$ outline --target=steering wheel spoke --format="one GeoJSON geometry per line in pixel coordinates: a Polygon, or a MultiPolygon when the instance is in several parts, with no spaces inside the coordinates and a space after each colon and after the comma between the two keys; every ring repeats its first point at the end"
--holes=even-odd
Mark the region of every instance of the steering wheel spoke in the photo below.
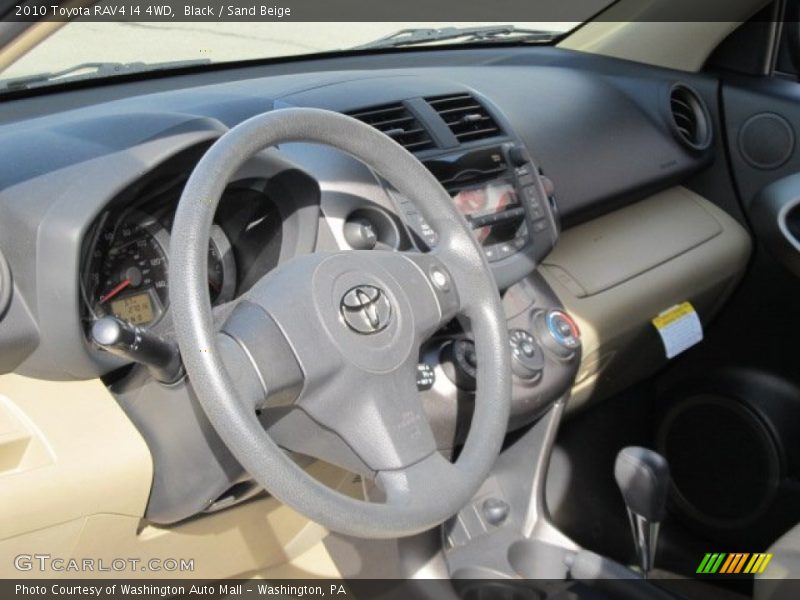
{"type": "Polygon", "coordinates": [[[297,399],[304,384],[304,375],[284,334],[275,321],[260,307],[249,301],[245,300],[238,303],[230,312],[220,331],[221,338],[218,344],[228,371],[237,373],[240,385],[246,385],[250,392],[245,396],[247,405],[254,410],[290,405],[297,399]],[[244,364],[250,367],[246,372],[244,364]],[[235,367],[231,363],[238,363],[235,367]]]}
{"type": "MultiPolygon", "coordinates": [[[[325,384],[302,396],[297,402],[298,408],[306,412],[320,428],[335,433],[344,443],[372,472],[402,469],[423,459],[436,451],[435,439],[416,386],[416,361],[408,361],[390,373],[369,373],[353,367],[345,368],[325,384]]],[[[326,460],[332,460],[330,452],[326,460]]]]}
{"type": "Polygon", "coordinates": [[[419,497],[432,482],[451,490],[458,489],[461,478],[458,468],[438,451],[430,454],[419,461],[402,469],[380,471],[376,474],[375,481],[385,494],[387,504],[394,505],[413,505],[415,498],[419,497]]]}

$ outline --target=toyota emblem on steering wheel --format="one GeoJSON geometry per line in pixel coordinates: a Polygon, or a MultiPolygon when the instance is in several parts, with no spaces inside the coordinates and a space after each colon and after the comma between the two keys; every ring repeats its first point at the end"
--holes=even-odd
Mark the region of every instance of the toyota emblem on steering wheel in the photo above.
{"type": "Polygon", "coordinates": [[[389,325],[392,313],[392,308],[389,300],[385,292],[379,288],[371,285],[361,285],[351,289],[344,294],[340,306],[340,311],[343,319],[349,328],[360,334],[367,335],[382,331],[389,325]]]}

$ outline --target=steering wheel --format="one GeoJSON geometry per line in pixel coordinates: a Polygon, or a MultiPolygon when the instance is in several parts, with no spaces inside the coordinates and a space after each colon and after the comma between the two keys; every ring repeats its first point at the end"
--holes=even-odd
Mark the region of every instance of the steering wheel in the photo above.
{"type": "Polygon", "coordinates": [[[312,520],[338,532],[368,538],[396,537],[420,533],[441,523],[465,506],[486,478],[501,449],[510,410],[511,375],[506,326],[498,290],[485,257],[445,190],[416,158],[384,134],[352,118],[326,110],[291,108],[269,112],[246,120],[221,136],[198,162],[182,193],[171,233],[170,295],[178,343],[190,384],[210,423],[241,465],[272,495],[312,520]],[[290,141],[324,144],[348,153],[382,175],[401,195],[413,201],[440,239],[431,252],[348,251],[297,256],[268,273],[238,300],[221,328],[214,323],[207,283],[207,252],[213,218],[226,184],[247,159],[263,149],[290,141]],[[415,382],[421,344],[456,314],[470,319],[478,360],[476,397],[470,432],[455,464],[440,455],[415,382]],[[351,498],[315,480],[284,451],[293,450],[370,475],[386,497],[382,503],[351,498]],[[280,440],[273,439],[257,413],[280,407],[280,440]]]}

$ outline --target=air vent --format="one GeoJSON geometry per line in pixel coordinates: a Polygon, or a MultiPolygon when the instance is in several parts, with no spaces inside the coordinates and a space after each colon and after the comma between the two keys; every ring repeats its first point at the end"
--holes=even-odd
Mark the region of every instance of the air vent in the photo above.
{"type": "Polygon", "coordinates": [[[431,148],[435,145],[429,133],[403,103],[399,104],[383,105],[348,113],[352,117],[374,127],[393,139],[410,151],[415,152],[431,148]]]}
{"type": "Polygon", "coordinates": [[[468,142],[493,137],[501,133],[499,126],[483,105],[472,96],[467,94],[452,95],[428,98],[427,101],[446,123],[459,142],[468,142]]]}
{"type": "Polygon", "coordinates": [[[712,133],[710,115],[704,102],[694,90],[683,84],[675,84],[672,88],[669,96],[671,124],[676,137],[685,145],[691,149],[701,151],[706,149],[711,145],[712,133]]]}

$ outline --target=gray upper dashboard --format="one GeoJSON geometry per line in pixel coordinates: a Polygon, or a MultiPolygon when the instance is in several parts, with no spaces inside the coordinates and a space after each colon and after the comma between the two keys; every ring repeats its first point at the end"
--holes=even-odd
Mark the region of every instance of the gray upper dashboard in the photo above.
{"type": "MultiPolygon", "coordinates": [[[[696,152],[678,142],[669,125],[670,88],[678,81],[687,82],[711,103],[717,86],[712,80],[606,59],[598,59],[549,48],[508,48],[489,50],[450,50],[381,54],[273,64],[97,86],[3,101],[0,121],[0,249],[10,265],[16,293],[0,325],[0,372],[16,368],[25,359],[30,374],[59,379],[92,377],[98,370],[88,353],[74,350],[86,345],[74,316],[79,314],[77,284],[82,240],[98,213],[124,189],[179,152],[211,141],[247,117],[284,106],[311,106],[346,112],[406,100],[466,92],[479,96],[498,119],[509,138],[521,141],[555,185],[559,212],[566,225],[681,180],[707,163],[710,152],[696,152]]],[[[276,172],[292,167],[276,156],[271,166],[276,172]]]]}
{"type": "MultiPolygon", "coordinates": [[[[8,100],[0,104],[0,135],[27,134],[66,127],[65,136],[110,149],[122,149],[144,135],[131,117],[137,113],[169,113],[216,119],[228,127],[279,104],[318,107],[348,111],[389,101],[448,93],[468,87],[490,100],[504,116],[558,186],[561,216],[568,218],[583,211],[593,212],[595,203],[625,195],[661,179],[680,179],[708,159],[682,146],[671,133],[668,120],[670,86],[683,80],[691,85],[711,104],[717,91],[716,79],[552,48],[536,47],[408,52],[286,62],[123,83],[8,100]],[[115,121],[130,133],[102,136],[115,121]]],[[[37,162],[41,169],[52,169],[54,157],[69,154],[53,147],[53,156],[43,155],[37,162]]],[[[0,170],[0,182],[5,186],[9,173],[0,170]]]]}

